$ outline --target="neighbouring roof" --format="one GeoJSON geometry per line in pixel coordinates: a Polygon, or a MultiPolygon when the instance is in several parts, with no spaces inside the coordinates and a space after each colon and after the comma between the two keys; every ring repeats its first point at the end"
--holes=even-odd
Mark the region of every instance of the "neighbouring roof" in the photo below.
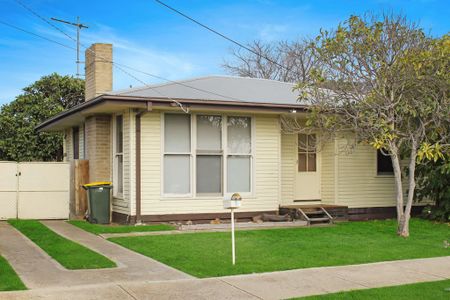
{"type": "Polygon", "coordinates": [[[265,79],[232,76],[217,75],[190,79],[181,81],[175,81],[167,83],[134,88],[111,92],[106,94],[115,95],[141,97],[148,97],[182,99],[208,100],[211,101],[223,101],[246,102],[272,104],[277,104],[298,105],[297,99],[298,93],[293,90],[295,84],[265,79]]]}

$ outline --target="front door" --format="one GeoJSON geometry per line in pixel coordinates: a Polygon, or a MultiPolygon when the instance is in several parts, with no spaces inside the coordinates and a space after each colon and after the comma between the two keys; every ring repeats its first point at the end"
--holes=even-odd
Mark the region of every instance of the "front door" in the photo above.
{"type": "Polygon", "coordinates": [[[296,182],[295,189],[295,200],[321,200],[320,166],[320,153],[317,152],[316,141],[316,134],[298,134],[296,146],[297,146],[296,182]]]}

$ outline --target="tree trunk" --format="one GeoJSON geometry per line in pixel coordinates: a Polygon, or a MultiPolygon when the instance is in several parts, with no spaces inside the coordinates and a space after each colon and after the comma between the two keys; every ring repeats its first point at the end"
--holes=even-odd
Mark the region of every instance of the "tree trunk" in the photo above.
{"type": "Polygon", "coordinates": [[[403,216],[402,222],[399,222],[398,235],[405,237],[409,237],[409,223],[412,206],[414,197],[415,187],[415,173],[417,153],[417,143],[413,140],[412,147],[410,157],[409,165],[408,191],[408,195],[406,205],[403,216]]]}
{"type": "Polygon", "coordinates": [[[399,222],[398,225],[398,229],[397,234],[402,237],[409,237],[409,226],[410,214],[408,214],[404,213],[401,217],[399,222]]]}
{"type": "Polygon", "coordinates": [[[391,158],[393,166],[395,180],[396,190],[396,201],[397,219],[400,230],[400,224],[403,219],[404,213],[403,207],[404,207],[403,191],[402,178],[400,162],[398,154],[398,150],[396,146],[392,146],[391,151],[391,158]]]}

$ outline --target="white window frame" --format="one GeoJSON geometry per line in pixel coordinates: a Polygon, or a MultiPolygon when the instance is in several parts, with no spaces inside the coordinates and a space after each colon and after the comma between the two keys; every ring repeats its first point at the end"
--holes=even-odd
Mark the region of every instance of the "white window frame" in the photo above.
{"type": "Polygon", "coordinates": [[[310,133],[308,134],[302,133],[298,134],[297,135],[297,172],[300,173],[314,173],[318,172],[318,150],[317,152],[318,135],[315,133],[310,133]],[[299,166],[298,155],[300,154],[305,154],[306,156],[306,170],[302,171],[299,170],[299,166]],[[310,171],[308,170],[309,166],[309,155],[314,153],[315,157],[315,169],[314,171],[310,171]],[[307,142],[306,149],[300,149],[299,141],[300,139],[300,135],[305,135],[307,140],[307,142]],[[309,142],[310,136],[314,136],[315,140],[315,145],[316,149],[312,150],[309,149],[309,142]]]}
{"type": "Polygon", "coordinates": [[[255,170],[254,166],[255,148],[255,118],[250,115],[234,114],[230,114],[226,116],[225,125],[225,131],[224,138],[225,136],[224,155],[224,197],[230,197],[233,192],[228,192],[228,156],[250,156],[250,192],[239,192],[242,197],[253,197],[254,195],[255,170]],[[250,135],[251,149],[250,153],[230,153],[228,150],[228,117],[245,117],[250,119],[250,135]]]}
{"type": "Polygon", "coordinates": [[[198,113],[192,114],[191,121],[192,121],[191,128],[194,128],[194,135],[191,136],[191,144],[193,147],[193,153],[194,151],[193,160],[194,160],[193,165],[195,166],[191,171],[191,177],[194,181],[193,189],[195,197],[200,198],[207,198],[222,197],[224,193],[225,189],[224,182],[224,166],[225,162],[224,151],[224,119],[224,115],[220,114],[208,113],[198,113]],[[221,193],[197,193],[197,156],[201,155],[210,156],[221,156],[221,193]],[[201,153],[197,153],[197,117],[200,116],[221,116],[221,151],[216,153],[210,152],[201,153]]]}
{"type": "Polygon", "coordinates": [[[124,143],[124,114],[118,114],[113,116],[113,196],[116,198],[123,199],[124,183],[124,157],[123,153],[124,143]],[[117,117],[122,116],[122,152],[117,152],[117,117]],[[120,155],[122,158],[122,193],[119,193],[119,188],[118,184],[119,180],[118,173],[118,158],[120,155]]]}
{"type": "Polygon", "coordinates": [[[235,113],[237,114],[225,114],[210,112],[200,113],[191,113],[190,116],[191,126],[190,130],[191,140],[189,153],[181,153],[165,152],[164,148],[165,124],[165,114],[174,114],[178,112],[161,112],[161,155],[160,159],[161,165],[161,197],[168,199],[172,198],[211,199],[223,199],[223,197],[231,196],[232,192],[228,192],[227,172],[228,172],[228,155],[235,155],[250,156],[250,192],[240,192],[242,197],[251,198],[255,196],[255,138],[255,117],[252,115],[235,113]],[[221,134],[222,148],[222,192],[219,194],[197,194],[196,187],[197,182],[196,181],[197,155],[196,151],[197,143],[197,115],[202,115],[221,116],[222,120],[222,130],[221,134]],[[190,193],[182,194],[164,193],[164,155],[171,154],[190,155],[190,193]],[[234,153],[230,154],[228,151],[227,134],[227,129],[228,117],[246,117],[250,118],[251,149],[250,153],[238,154],[240,153],[234,153]]]}
{"type": "MultiPolygon", "coordinates": [[[[162,152],[161,159],[161,195],[166,198],[181,198],[192,197],[193,193],[193,181],[194,183],[193,174],[194,161],[193,154],[193,133],[194,135],[193,126],[193,115],[190,114],[190,152],[165,152],[165,114],[177,114],[177,112],[168,112],[166,113],[161,113],[161,154],[162,152]],[[164,159],[165,155],[189,155],[190,163],[189,161],[190,171],[190,177],[189,184],[190,192],[182,194],[170,193],[165,193],[164,188],[164,159]]],[[[183,112],[178,114],[184,114],[183,112]]]]}

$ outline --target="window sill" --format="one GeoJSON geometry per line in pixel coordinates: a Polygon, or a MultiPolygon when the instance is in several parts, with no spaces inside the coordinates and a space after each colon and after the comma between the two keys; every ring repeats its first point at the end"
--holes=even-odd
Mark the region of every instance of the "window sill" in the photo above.
{"type": "MultiPolygon", "coordinates": [[[[173,201],[180,200],[195,200],[193,201],[217,200],[221,201],[225,199],[226,197],[225,195],[219,196],[181,196],[165,195],[161,195],[161,201],[170,201],[175,200],[173,201]]],[[[256,199],[256,195],[252,194],[241,194],[241,195],[244,200],[247,199],[256,199]]],[[[231,195],[227,196],[230,197],[231,195]]]]}
{"type": "Polygon", "coordinates": [[[115,200],[125,201],[124,200],[124,196],[122,195],[113,195],[112,199],[115,200]]]}
{"type": "Polygon", "coordinates": [[[395,178],[394,174],[384,174],[380,173],[382,174],[377,174],[376,173],[375,178],[395,178]]]}

